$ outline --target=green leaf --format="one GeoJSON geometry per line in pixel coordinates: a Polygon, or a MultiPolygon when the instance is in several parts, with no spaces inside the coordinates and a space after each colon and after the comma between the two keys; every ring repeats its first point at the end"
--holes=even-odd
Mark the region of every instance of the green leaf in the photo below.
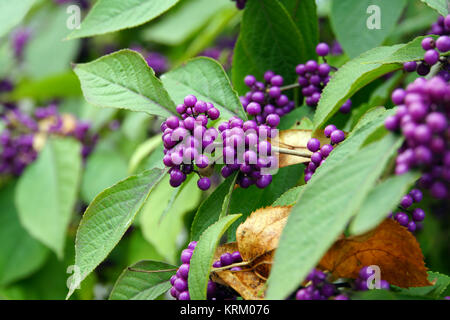
{"type": "Polygon", "coordinates": [[[184,65],[173,70],[163,75],[161,79],[172,99],[178,103],[182,103],[185,96],[192,94],[196,95],[198,99],[213,103],[216,108],[221,112],[221,119],[227,120],[232,116],[236,115],[243,119],[248,119],[237,94],[232,87],[230,81],[223,68],[218,62],[212,59],[204,57],[199,57],[189,61],[184,65]]]}
{"type": "Polygon", "coordinates": [[[161,295],[166,292],[171,288],[170,279],[175,273],[176,271],[176,266],[156,261],[141,261],[125,269],[117,280],[110,295],[109,300],[154,300],[161,295]],[[147,273],[130,270],[130,268],[135,270],[156,271],[162,270],[158,272],[147,273]],[[169,271],[162,271],[165,270],[169,270],[174,268],[175,270],[169,271]]]}
{"type": "Polygon", "coordinates": [[[420,177],[418,173],[414,172],[409,172],[402,175],[397,175],[389,178],[374,187],[367,197],[351,224],[350,229],[351,234],[362,234],[373,229],[383,221],[391,211],[393,211],[399,204],[403,196],[407,193],[410,186],[420,177]]]}
{"type": "Polygon", "coordinates": [[[327,158],[326,165],[320,166],[313,175],[311,179],[315,179],[322,175],[324,175],[331,170],[332,170],[341,163],[354,154],[362,147],[367,140],[380,131],[384,134],[388,133],[384,126],[384,122],[387,117],[395,113],[394,109],[386,111],[378,117],[356,129],[341,143],[339,145],[327,158]]]}
{"type": "Polygon", "coordinates": [[[413,287],[405,289],[403,288],[396,288],[401,294],[426,297],[436,299],[440,299],[444,298],[445,291],[450,284],[450,277],[446,275],[435,272],[428,272],[429,276],[428,278],[430,282],[435,282],[435,284],[431,286],[423,287],[413,287]]]}
{"type": "MultiPolygon", "coordinates": [[[[302,62],[316,57],[315,48],[316,43],[311,35],[305,36],[308,31],[309,27],[299,29],[292,17],[286,9],[280,2],[271,0],[261,0],[257,1],[249,1],[246,6],[241,24],[241,31],[235,49],[232,70],[232,76],[233,84],[241,95],[248,90],[244,83],[244,77],[249,74],[255,75],[258,79],[262,79],[264,72],[270,70],[283,76],[286,84],[293,83],[296,79],[295,66],[302,62]]],[[[295,20],[302,25],[310,26],[310,22],[306,20],[295,20]]],[[[311,20],[316,14],[311,13],[311,20]]]]}
{"type": "Polygon", "coordinates": [[[300,196],[304,189],[305,185],[301,185],[290,189],[281,195],[272,205],[273,206],[287,206],[295,204],[300,196]]]}
{"type": "Polygon", "coordinates": [[[237,175],[235,174],[229,177],[216,188],[209,197],[204,200],[198,209],[191,226],[191,240],[197,241],[205,230],[211,225],[220,219],[221,215],[225,214],[226,215],[228,211],[228,207],[231,199],[231,195],[235,186],[237,175]]]}
{"type": "Polygon", "coordinates": [[[160,80],[155,76],[154,72],[147,64],[140,54],[134,51],[128,50],[122,50],[103,57],[89,63],[76,65],[74,70],[80,80],[82,89],[86,100],[92,104],[101,107],[110,107],[145,112],[151,115],[158,115],[163,117],[167,117],[175,113],[175,105],[164,88],[160,80]]]}
{"type": "Polygon", "coordinates": [[[146,202],[140,213],[139,220],[142,231],[145,239],[152,244],[159,253],[164,257],[166,261],[173,263],[177,262],[177,240],[183,229],[184,221],[183,219],[186,213],[196,208],[201,198],[202,192],[197,185],[197,178],[193,176],[189,177],[180,188],[173,188],[169,183],[169,175],[168,174],[154,190],[151,197],[146,202]]]}
{"type": "Polygon", "coordinates": [[[267,187],[263,189],[260,189],[253,185],[247,189],[241,188],[235,189],[232,195],[229,210],[230,214],[238,213],[243,214],[241,218],[228,229],[228,241],[234,241],[236,236],[236,230],[239,224],[245,221],[246,218],[254,211],[262,207],[271,206],[273,202],[285,192],[299,183],[304,171],[304,164],[298,164],[279,169],[277,173],[273,175],[272,183],[267,187]]]}
{"type": "Polygon", "coordinates": [[[157,17],[175,5],[180,0],[99,0],[94,6],[81,24],[79,29],[75,29],[67,38],[70,39],[80,38],[93,36],[131,28],[141,25],[157,17]]]}
{"type": "Polygon", "coordinates": [[[211,268],[213,262],[214,254],[220,239],[231,224],[242,215],[237,214],[227,216],[219,220],[204,231],[197,244],[190,262],[190,269],[188,278],[190,298],[193,300],[206,300],[206,295],[207,285],[211,268]]]}
{"type": "Polygon", "coordinates": [[[50,251],[38,241],[30,236],[28,232],[22,227],[19,220],[14,202],[15,183],[9,183],[1,189],[0,196],[0,206],[1,210],[0,215],[0,286],[5,286],[11,283],[27,276],[39,269],[44,263],[50,251]]]}
{"type": "Polygon", "coordinates": [[[1,38],[22,21],[25,16],[37,0],[23,0],[16,2],[13,4],[7,0],[0,0],[0,22],[1,20],[0,29],[0,38],[1,38]]]}
{"type": "Polygon", "coordinates": [[[316,130],[320,127],[337,112],[344,102],[356,93],[360,89],[379,77],[385,74],[403,68],[401,63],[410,61],[423,59],[423,50],[419,54],[421,37],[407,44],[388,47],[380,47],[373,49],[350,61],[340,68],[333,76],[323,92],[314,117],[314,127],[316,130]]]}
{"type": "Polygon", "coordinates": [[[20,82],[11,95],[11,99],[17,101],[25,98],[29,98],[40,101],[46,101],[57,98],[64,98],[73,97],[81,95],[81,88],[78,79],[73,71],[69,71],[49,76],[40,80],[34,81],[27,80],[20,82]]]}
{"type": "Polygon", "coordinates": [[[139,166],[144,160],[146,158],[160,145],[162,144],[161,135],[159,134],[150,138],[143,143],[138,146],[132,156],[129,162],[128,168],[128,172],[131,173],[135,173],[139,166]]]}
{"type": "Polygon", "coordinates": [[[80,283],[104,260],[120,240],[133,221],[136,215],[140,210],[155,186],[165,174],[166,170],[152,169],[144,172],[138,175],[130,177],[105,190],[96,197],[86,210],[78,228],[77,233],[75,247],[75,264],[79,269],[79,277],[73,277],[70,286],[67,298],[71,296],[80,283]]]}
{"type": "Polygon", "coordinates": [[[74,41],[64,41],[63,38],[68,34],[67,22],[68,16],[65,6],[50,6],[41,11],[39,11],[33,29],[34,33],[29,42],[24,49],[24,70],[32,79],[43,79],[49,76],[62,73],[66,71],[70,70],[70,65],[77,57],[81,44],[80,40],[74,41]]]}
{"type": "Polygon", "coordinates": [[[430,7],[435,10],[441,15],[445,17],[446,16],[449,14],[449,8],[448,1],[446,0],[420,0],[425,3],[430,7]]]}
{"type": "Polygon", "coordinates": [[[87,159],[83,176],[81,188],[81,194],[83,199],[86,203],[90,203],[95,197],[95,196],[108,187],[127,177],[128,170],[127,166],[127,162],[117,149],[109,147],[103,147],[99,144],[94,151],[87,159]]]}
{"type": "Polygon", "coordinates": [[[332,2],[332,8],[330,17],[332,26],[338,40],[347,54],[353,58],[366,51],[382,44],[387,37],[393,30],[407,2],[406,0],[381,0],[374,2],[371,0],[341,0],[332,2]],[[369,28],[378,13],[380,25],[380,29],[369,29],[369,28]],[[369,11],[372,5],[380,11],[373,11],[369,11]]]}
{"type": "Polygon", "coordinates": [[[143,33],[143,38],[148,41],[152,41],[171,46],[179,45],[186,40],[197,31],[201,29],[217,12],[226,8],[233,8],[234,5],[227,0],[191,0],[187,1],[184,1],[175,7],[171,12],[158,22],[149,26],[143,33]]]}
{"type": "Polygon", "coordinates": [[[16,204],[21,223],[30,234],[51,249],[61,258],[63,254],[67,228],[69,224],[77,198],[81,175],[81,146],[79,142],[71,138],[50,138],[34,163],[28,166],[19,180],[15,197],[16,204]]]}
{"type": "Polygon", "coordinates": [[[297,26],[298,30],[302,33],[306,43],[310,46],[314,46],[318,43],[319,39],[319,30],[317,12],[317,6],[315,0],[280,0],[280,3],[286,8],[287,12],[291,15],[292,19],[297,26]]]}
{"type": "MultiPolygon", "coordinates": [[[[293,292],[343,231],[351,218],[358,211],[387,164],[400,145],[401,140],[392,135],[388,135],[381,140],[365,147],[346,159],[346,161],[335,166],[333,170],[309,181],[292,210],[281,236],[268,282],[267,299],[283,299],[293,292]]],[[[326,161],[323,166],[327,165],[326,161]]]]}

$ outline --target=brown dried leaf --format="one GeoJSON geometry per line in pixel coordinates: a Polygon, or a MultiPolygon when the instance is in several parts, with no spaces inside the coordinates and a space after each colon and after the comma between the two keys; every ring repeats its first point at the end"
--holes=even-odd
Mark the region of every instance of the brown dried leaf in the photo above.
{"type": "Polygon", "coordinates": [[[382,223],[376,229],[364,235],[346,238],[338,240],[326,254],[322,259],[319,265],[320,268],[331,271],[335,277],[350,278],[357,278],[359,270],[364,266],[375,265],[379,265],[381,272],[381,278],[386,280],[392,284],[403,288],[412,287],[428,286],[432,284],[428,280],[427,270],[424,263],[424,258],[422,252],[418,243],[414,236],[405,228],[392,219],[387,219],[382,223]]]}
{"type": "MultiPolygon", "coordinates": [[[[313,137],[319,139],[322,145],[330,142],[330,140],[324,136],[323,132],[320,132],[320,135],[312,136],[312,130],[294,129],[284,130],[280,131],[278,137],[277,137],[271,141],[275,147],[278,143],[278,147],[281,148],[297,151],[310,155],[313,154],[307,148],[307,142],[313,137]]],[[[303,157],[294,155],[284,154],[279,154],[279,166],[280,168],[300,163],[306,163],[310,161],[310,157],[303,157]]]]}
{"type": "Polygon", "coordinates": [[[236,237],[238,248],[244,260],[249,261],[266,253],[274,250],[278,245],[279,238],[286,222],[292,206],[286,206],[284,207],[268,207],[260,209],[254,212],[237,228],[236,237]]]}
{"type": "Polygon", "coordinates": [[[247,266],[242,267],[243,271],[221,271],[213,273],[213,280],[231,287],[241,295],[245,300],[258,300],[264,297],[265,282],[270,272],[270,267],[272,263],[273,259],[274,250],[277,246],[281,232],[286,222],[291,206],[287,207],[269,207],[255,211],[248,217],[246,221],[239,226],[236,232],[236,236],[237,242],[230,243],[219,246],[215,253],[215,260],[219,259],[222,254],[228,252],[240,251],[243,260],[249,262],[247,266]]]}

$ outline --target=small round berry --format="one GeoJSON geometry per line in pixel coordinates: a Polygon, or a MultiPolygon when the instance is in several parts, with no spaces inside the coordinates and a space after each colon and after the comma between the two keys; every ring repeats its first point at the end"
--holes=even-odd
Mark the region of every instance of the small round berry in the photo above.
{"type": "Polygon", "coordinates": [[[194,107],[194,112],[198,114],[206,112],[208,110],[206,102],[202,101],[197,101],[194,107]]]}
{"type": "Polygon", "coordinates": [[[269,70],[265,72],[264,75],[264,79],[268,84],[271,81],[272,77],[276,76],[275,75],[275,73],[273,71],[269,70]]]}
{"type": "Polygon", "coordinates": [[[406,72],[412,72],[416,71],[417,67],[417,62],[413,61],[409,62],[404,63],[403,67],[406,72]]]}
{"type": "Polygon", "coordinates": [[[427,76],[430,71],[430,66],[424,63],[420,63],[417,68],[417,73],[421,76],[427,76]]]}
{"type": "Polygon", "coordinates": [[[269,126],[274,127],[278,126],[278,125],[280,122],[280,117],[276,114],[269,114],[266,119],[266,122],[269,126]]]}
{"type": "Polygon", "coordinates": [[[260,113],[261,113],[261,108],[260,104],[255,102],[252,102],[248,104],[247,108],[247,112],[251,115],[256,115],[260,113]]]}
{"type": "Polygon", "coordinates": [[[385,125],[386,129],[390,131],[394,131],[398,129],[398,118],[394,115],[390,115],[392,116],[388,116],[385,120],[385,125]]]}
{"type": "Polygon", "coordinates": [[[231,254],[231,255],[233,259],[233,263],[238,263],[242,261],[243,260],[241,255],[239,251],[236,251],[231,254]]]}
{"type": "Polygon", "coordinates": [[[258,180],[257,178],[256,185],[257,187],[262,189],[268,186],[272,181],[272,176],[270,175],[262,175],[258,180]]]}
{"type": "Polygon", "coordinates": [[[359,272],[359,278],[363,280],[367,280],[371,276],[374,274],[375,270],[374,270],[368,266],[366,266],[362,268],[361,269],[359,272]]]}
{"type": "Polygon", "coordinates": [[[332,144],[337,144],[341,142],[345,139],[345,133],[341,130],[335,130],[331,133],[330,137],[332,144]]]}
{"type": "Polygon", "coordinates": [[[384,280],[380,280],[380,289],[386,290],[390,290],[390,285],[388,281],[384,280]]]}
{"type": "Polygon", "coordinates": [[[440,52],[445,53],[449,51],[450,51],[450,37],[445,35],[440,37],[439,37],[437,41],[436,42],[436,47],[440,52]]]}
{"type": "Polygon", "coordinates": [[[425,38],[424,38],[421,43],[423,50],[428,51],[426,50],[434,49],[435,47],[435,42],[433,38],[429,37],[425,38]]]}
{"type": "Polygon", "coordinates": [[[276,75],[272,77],[270,81],[272,86],[274,86],[278,87],[282,86],[284,81],[283,77],[279,75],[276,75]]]}
{"type": "Polygon", "coordinates": [[[327,126],[326,126],[324,130],[324,132],[325,136],[329,138],[334,131],[338,129],[337,128],[335,125],[331,124],[327,126]]]}
{"type": "Polygon", "coordinates": [[[406,209],[410,207],[413,203],[413,198],[408,194],[409,195],[405,195],[402,199],[401,202],[401,206],[406,209]]]}
{"type": "Polygon", "coordinates": [[[181,261],[184,263],[189,264],[192,257],[193,251],[194,250],[188,249],[184,249],[181,254],[181,261]]]}
{"type": "Polygon", "coordinates": [[[424,56],[424,60],[427,64],[431,66],[437,63],[439,59],[439,54],[436,50],[432,49],[431,49],[427,51],[426,52],[424,56]]]}
{"type": "Polygon", "coordinates": [[[318,151],[320,147],[320,142],[319,140],[315,138],[311,138],[307,143],[307,147],[309,151],[314,152],[318,151]]]}
{"type": "Polygon", "coordinates": [[[212,120],[214,120],[218,119],[220,115],[220,111],[218,109],[214,108],[211,108],[207,110],[208,117],[212,120]]]}
{"type": "Polygon", "coordinates": [[[312,73],[316,72],[318,67],[318,63],[314,60],[309,60],[305,65],[306,71],[312,73]]]}
{"type": "Polygon", "coordinates": [[[182,292],[178,295],[178,300],[190,300],[190,296],[188,291],[187,290],[182,292]]]}
{"type": "Polygon", "coordinates": [[[329,157],[328,156],[331,152],[333,149],[333,148],[330,144],[326,144],[321,147],[320,152],[323,158],[329,157]]]}
{"type": "Polygon", "coordinates": [[[194,107],[197,101],[197,98],[193,95],[189,95],[184,98],[184,102],[185,106],[190,107],[194,107]]]}
{"type": "Polygon", "coordinates": [[[412,213],[412,219],[417,222],[420,222],[424,220],[425,218],[425,213],[423,209],[419,208],[415,208],[412,213]]]}
{"type": "Polygon", "coordinates": [[[411,232],[415,232],[416,230],[416,223],[414,221],[410,221],[407,226],[408,230],[411,232]]]}
{"type": "Polygon", "coordinates": [[[316,48],[316,52],[318,55],[323,57],[328,55],[330,51],[328,44],[324,43],[319,43],[316,48]]]}
{"type": "Polygon", "coordinates": [[[395,220],[400,223],[400,225],[407,227],[407,226],[409,222],[409,218],[407,214],[402,212],[396,213],[395,220]]]}
{"type": "Polygon", "coordinates": [[[422,192],[418,189],[412,189],[409,193],[412,197],[414,201],[415,202],[417,203],[421,201],[423,197],[423,196],[422,192]]]}
{"type": "Polygon", "coordinates": [[[352,104],[352,101],[349,99],[341,106],[340,111],[340,112],[345,114],[350,112],[352,104]]]}
{"type": "Polygon", "coordinates": [[[202,190],[204,191],[209,189],[211,185],[211,182],[209,178],[208,177],[204,177],[200,179],[199,179],[197,183],[198,187],[202,190]]]}
{"type": "Polygon", "coordinates": [[[178,271],[182,278],[186,280],[188,279],[188,276],[190,265],[185,263],[183,264],[179,267],[178,271]]]}
{"type": "Polygon", "coordinates": [[[233,262],[233,258],[231,254],[229,253],[225,253],[220,256],[220,261],[222,266],[227,266],[232,264],[233,262]]]}
{"type": "Polygon", "coordinates": [[[244,79],[244,83],[249,87],[253,86],[256,82],[256,78],[252,75],[247,75],[244,79]]]}
{"type": "Polygon", "coordinates": [[[398,88],[394,90],[391,96],[391,98],[394,104],[399,105],[403,104],[404,100],[406,96],[406,91],[400,88],[398,88]]]}

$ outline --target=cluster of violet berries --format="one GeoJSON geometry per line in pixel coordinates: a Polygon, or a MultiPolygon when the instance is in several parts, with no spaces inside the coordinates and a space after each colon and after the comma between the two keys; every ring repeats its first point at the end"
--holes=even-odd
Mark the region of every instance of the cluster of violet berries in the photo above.
{"type": "MultiPolygon", "coordinates": [[[[367,280],[374,274],[375,270],[367,266],[364,266],[364,267],[360,269],[357,280],[355,278],[354,285],[354,289],[358,291],[365,291],[369,290],[368,283],[367,285],[367,280]]],[[[390,285],[388,281],[384,280],[380,280],[380,289],[386,290],[390,290],[390,285]]]]}
{"type": "MultiPolygon", "coordinates": [[[[188,174],[195,172],[200,175],[195,166],[201,169],[205,168],[210,164],[208,156],[205,154],[218,136],[217,130],[213,127],[207,128],[209,120],[215,120],[219,118],[220,114],[219,110],[214,107],[212,103],[206,102],[199,100],[193,95],[189,95],[184,98],[184,103],[177,106],[176,111],[182,117],[171,116],[164,121],[161,126],[162,138],[164,145],[164,153],[163,162],[169,169],[171,186],[178,187],[185,181],[188,174]]],[[[211,182],[208,177],[201,177],[197,183],[198,187],[202,190],[206,190],[210,188],[211,182]]],[[[211,153],[215,150],[208,150],[211,153]]]]}
{"type": "MultiPolygon", "coordinates": [[[[297,65],[296,70],[298,77],[298,82],[302,90],[302,94],[306,97],[305,102],[308,106],[314,107],[318,105],[323,90],[330,80],[330,72],[332,71],[332,67],[326,62],[320,64],[314,60],[310,60],[303,64],[297,65]]],[[[330,54],[330,47],[325,43],[319,43],[316,47],[316,53],[323,58],[330,54]]],[[[340,108],[340,112],[345,113],[349,113],[351,109],[352,103],[349,98],[340,108]]]]}
{"type": "Polygon", "coordinates": [[[231,1],[236,2],[236,6],[239,10],[243,10],[245,7],[247,0],[233,0],[231,1]]]}
{"type": "Polygon", "coordinates": [[[316,138],[311,138],[307,143],[307,147],[309,151],[313,152],[311,156],[311,161],[306,165],[304,175],[304,180],[306,184],[315,172],[318,167],[323,164],[325,160],[333,150],[335,146],[345,140],[345,133],[341,130],[337,129],[335,125],[331,124],[325,127],[324,132],[325,136],[330,139],[331,144],[324,144],[322,147],[320,141],[316,138]]]}
{"type": "Polygon", "coordinates": [[[398,107],[395,115],[388,117],[385,121],[385,126],[388,130],[400,133],[405,137],[405,141],[399,151],[396,161],[395,173],[399,175],[407,172],[411,169],[420,169],[422,173],[419,184],[422,188],[429,189],[432,196],[438,199],[447,199],[450,191],[450,129],[449,125],[450,107],[450,85],[440,77],[436,76],[428,80],[421,78],[416,79],[413,83],[409,84],[406,90],[396,89],[392,95],[392,100],[398,107]]]}
{"type": "Polygon", "coordinates": [[[30,115],[23,112],[18,108],[14,106],[9,106],[0,116],[0,120],[4,125],[4,129],[0,134],[0,175],[9,175],[20,176],[25,168],[37,158],[38,151],[35,145],[35,140],[36,136],[44,132],[48,134],[71,136],[83,143],[82,155],[85,159],[90,153],[95,145],[96,139],[87,134],[90,127],[88,123],[75,120],[75,123],[71,124],[68,131],[64,116],[59,114],[55,104],[51,104],[47,107],[39,108],[35,110],[34,115],[30,115]],[[45,121],[47,126],[42,126],[45,121]]]}
{"type": "Polygon", "coordinates": [[[264,83],[259,81],[252,75],[247,75],[244,79],[244,83],[251,89],[244,96],[240,97],[241,102],[246,112],[251,116],[252,116],[258,125],[265,124],[273,128],[278,126],[281,117],[294,109],[295,103],[289,99],[286,95],[282,94],[282,88],[284,80],[282,76],[276,74],[270,70],[264,73],[264,83]]]}
{"type": "Polygon", "coordinates": [[[295,296],[296,300],[326,300],[334,296],[334,300],[349,300],[346,296],[342,295],[338,295],[338,291],[335,285],[327,281],[327,274],[322,271],[317,269],[313,269],[305,280],[309,283],[304,287],[297,291],[295,296]]]}
{"type": "Polygon", "coordinates": [[[411,211],[408,211],[414,203],[418,203],[422,200],[423,196],[422,192],[416,188],[411,190],[408,194],[403,197],[400,203],[400,207],[401,211],[395,213],[390,213],[389,217],[394,219],[401,225],[408,228],[409,232],[414,232],[418,230],[421,226],[421,222],[425,219],[425,211],[421,208],[415,208],[411,211]],[[411,216],[411,221],[408,214],[408,212],[411,216]]]}
{"type": "MultiPolygon", "coordinates": [[[[433,24],[430,33],[431,34],[441,35],[436,40],[431,37],[424,38],[421,43],[423,50],[425,50],[424,58],[419,64],[415,61],[407,62],[404,65],[404,71],[411,72],[417,71],[418,75],[425,76],[430,72],[432,66],[439,62],[441,60],[445,66],[448,66],[447,58],[440,55],[446,53],[450,50],[450,14],[446,17],[440,16],[437,22],[433,24]]],[[[447,69],[438,73],[449,80],[450,76],[447,69]]]]}
{"type": "Polygon", "coordinates": [[[243,188],[247,188],[254,184],[261,189],[267,187],[272,181],[272,177],[268,172],[270,169],[275,167],[277,163],[277,158],[272,155],[272,147],[267,138],[273,138],[275,134],[275,130],[266,125],[258,125],[255,120],[244,121],[237,117],[233,117],[227,122],[221,123],[218,128],[221,134],[223,141],[223,154],[225,166],[221,170],[221,175],[226,178],[238,170],[237,183],[243,188]]]}
{"type": "MultiPolygon", "coordinates": [[[[175,275],[171,277],[170,282],[172,286],[169,292],[170,292],[171,296],[178,300],[190,300],[188,280],[190,265],[190,261],[197,244],[196,240],[189,243],[187,248],[182,251],[181,256],[181,261],[182,263],[177,270],[175,275]]],[[[216,300],[233,299],[235,296],[225,287],[210,280],[209,279],[207,286],[207,300],[216,300]]],[[[236,263],[243,261],[240,254],[238,251],[231,253],[226,253],[221,256],[219,260],[214,262],[213,267],[218,268],[227,266],[236,263]]],[[[242,270],[238,267],[234,267],[229,270],[233,271],[242,270]]]]}

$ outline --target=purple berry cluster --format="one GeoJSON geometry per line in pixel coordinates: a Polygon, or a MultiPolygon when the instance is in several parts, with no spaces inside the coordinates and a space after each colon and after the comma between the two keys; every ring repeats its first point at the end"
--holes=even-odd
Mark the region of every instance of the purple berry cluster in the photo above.
{"type": "Polygon", "coordinates": [[[242,97],[239,97],[244,108],[249,115],[254,117],[254,119],[258,125],[265,124],[273,128],[277,127],[280,122],[280,118],[294,109],[295,103],[289,99],[286,95],[282,94],[282,88],[284,80],[282,76],[276,74],[270,70],[264,73],[264,83],[259,81],[252,75],[248,75],[244,78],[244,82],[251,90],[242,97]]]}
{"type": "Polygon", "coordinates": [[[422,192],[416,188],[411,190],[408,194],[403,197],[401,201],[400,206],[401,211],[394,213],[390,213],[388,217],[393,218],[401,225],[407,227],[410,232],[418,231],[421,227],[421,223],[425,218],[425,213],[423,209],[419,208],[415,208],[410,211],[411,206],[415,203],[418,203],[422,200],[423,196],[422,192]],[[408,214],[408,212],[411,216],[411,221],[408,214]]]}
{"type": "MultiPolygon", "coordinates": [[[[200,173],[196,170],[195,166],[200,169],[205,169],[211,162],[206,154],[214,152],[214,142],[218,136],[217,130],[213,127],[207,128],[209,120],[215,120],[219,118],[220,114],[219,110],[214,107],[212,103],[206,102],[199,100],[193,95],[189,95],[184,98],[184,103],[177,106],[176,109],[181,118],[172,115],[161,124],[162,138],[164,145],[164,153],[163,162],[169,169],[171,186],[178,187],[185,181],[188,174],[195,172],[200,176],[200,173]]],[[[208,177],[200,177],[197,184],[201,190],[206,190],[210,188],[211,182],[208,177]]]]}
{"type": "Polygon", "coordinates": [[[307,147],[309,151],[313,152],[311,156],[311,160],[306,166],[304,174],[304,180],[306,184],[315,172],[317,168],[325,162],[325,160],[333,150],[335,146],[345,140],[345,133],[341,130],[337,129],[336,125],[330,124],[324,129],[324,133],[326,137],[330,139],[331,144],[324,144],[322,147],[320,141],[316,138],[311,138],[307,143],[307,147]]]}
{"type": "Polygon", "coordinates": [[[446,57],[441,57],[441,55],[450,51],[450,14],[446,17],[440,16],[437,22],[433,23],[431,30],[428,34],[441,35],[437,40],[431,37],[424,38],[421,44],[424,51],[425,49],[424,59],[418,63],[416,61],[406,62],[404,65],[404,70],[408,72],[417,72],[420,76],[424,76],[430,73],[431,67],[440,61],[443,63],[443,69],[438,74],[444,77],[447,82],[450,78],[450,74],[448,68],[448,62],[446,57]]]}
{"type": "Polygon", "coordinates": [[[272,177],[268,172],[270,168],[274,168],[277,164],[277,159],[272,153],[272,146],[267,138],[273,138],[275,134],[273,129],[266,125],[258,125],[255,120],[244,121],[237,117],[233,117],[227,122],[221,123],[218,128],[221,134],[223,141],[223,149],[222,149],[225,166],[222,168],[221,173],[224,178],[228,177],[234,172],[238,171],[237,183],[243,188],[247,188],[254,184],[259,188],[266,188],[272,181],[272,177]]]}
{"type": "Polygon", "coordinates": [[[339,300],[345,300],[340,297],[342,295],[337,295],[338,291],[335,285],[327,281],[327,275],[323,272],[315,268],[308,276],[306,280],[308,282],[306,286],[302,288],[297,291],[295,296],[296,300],[326,300],[334,296],[339,300]]]}
{"type": "Polygon", "coordinates": [[[236,2],[236,6],[239,10],[243,10],[245,7],[247,0],[232,0],[232,1],[236,2]]]}
{"type": "Polygon", "coordinates": [[[450,191],[450,129],[449,125],[450,107],[450,86],[440,77],[436,76],[428,80],[421,78],[416,79],[413,83],[409,84],[406,90],[396,89],[392,95],[392,100],[398,107],[395,115],[388,117],[385,121],[385,126],[388,130],[400,133],[405,137],[405,141],[399,151],[396,161],[395,173],[399,175],[416,168],[421,170],[422,174],[419,184],[422,188],[429,189],[432,196],[438,199],[447,199],[450,191]]]}
{"type": "MultiPolygon", "coordinates": [[[[190,300],[188,281],[188,278],[190,266],[190,262],[197,243],[196,241],[192,241],[185,250],[182,251],[181,256],[181,265],[178,269],[175,275],[171,277],[170,282],[172,286],[170,290],[171,296],[178,300],[190,300]]],[[[207,300],[222,300],[235,298],[235,295],[230,290],[223,286],[210,280],[209,279],[207,286],[207,300]]],[[[243,261],[239,252],[234,252],[232,253],[226,253],[222,255],[218,261],[214,262],[213,267],[218,268],[227,266],[236,263],[243,261]]],[[[235,271],[240,270],[239,267],[234,267],[229,270],[235,271]]]]}
{"type": "MultiPolygon", "coordinates": [[[[354,289],[358,291],[365,291],[369,290],[368,283],[367,285],[367,281],[375,272],[376,271],[367,266],[364,266],[359,272],[358,277],[354,282],[354,289]]],[[[386,290],[390,290],[390,283],[385,280],[380,280],[380,289],[386,290]]]]}
{"type": "MultiPolygon", "coordinates": [[[[309,106],[314,107],[318,105],[323,90],[330,80],[330,72],[332,71],[332,67],[326,62],[320,64],[314,60],[310,60],[303,64],[297,65],[296,70],[298,76],[298,82],[302,90],[302,94],[306,97],[305,102],[309,106]]],[[[316,47],[316,52],[319,56],[324,57],[330,54],[330,47],[325,43],[319,43],[316,47]]],[[[343,113],[349,113],[351,109],[352,103],[350,99],[341,106],[340,111],[343,113]]]]}
{"type": "Polygon", "coordinates": [[[44,137],[49,134],[71,136],[83,143],[82,152],[83,159],[91,153],[96,142],[96,136],[92,136],[88,133],[90,126],[88,123],[79,121],[72,116],[59,114],[56,104],[51,104],[47,107],[37,108],[33,115],[26,114],[16,107],[12,105],[0,115],[0,120],[4,125],[4,129],[0,134],[0,174],[5,175],[9,175],[20,176],[24,169],[37,158],[38,152],[40,149],[40,138],[44,137]]]}

